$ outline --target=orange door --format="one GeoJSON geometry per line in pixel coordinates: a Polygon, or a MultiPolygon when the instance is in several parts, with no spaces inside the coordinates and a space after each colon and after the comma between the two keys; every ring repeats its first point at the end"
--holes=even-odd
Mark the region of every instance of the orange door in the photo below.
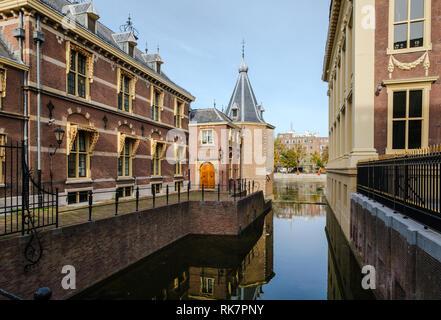
{"type": "Polygon", "coordinates": [[[215,189],[215,169],[213,164],[209,163],[206,163],[201,166],[200,171],[200,185],[201,189],[203,184],[205,189],[215,189]]]}

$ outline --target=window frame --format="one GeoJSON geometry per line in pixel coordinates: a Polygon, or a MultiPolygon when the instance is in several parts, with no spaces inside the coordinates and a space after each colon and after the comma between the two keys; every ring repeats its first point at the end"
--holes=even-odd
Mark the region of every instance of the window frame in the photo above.
{"type": "Polygon", "coordinates": [[[201,284],[200,291],[201,295],[209,296],[213,296],[215,291],[215,278],[205,277],[200,277],[201,279],[201,284]],[[208,291],[209,285],[208,286],[210,280],[212,283],[212,288],[211,292],[206,292],[204,292],[204,280],[205,280],[207,285],[206,286],[208,291]]]}
{"type": "Polygon", "coordinates": [[[75,48],[69,48],[70,52],[69,57],[71,60],[69,63],[69,69],[66,75],[66,94],[72,96],[77,97],[83,99],[88,99],[90,90],[89,79],[89,65],[88,61],[89,57],[75,48]],[[78,70],[78,59],[80,55],[84,57],[85,61],[84,60],[85,68],[85,74],[80,74],[78,70]],[[79,95],[79,90],[78,92],[79,84],[78,86],[80,76],[84,78],[85,84],[85,92],[84,96],[79,95]],[[75,83],[75,93],[70,93],[70,85],[69,87],[70,82],[69,77],[72,72],[75,78],[74,85],[75,83]],[[75,70],[72,70],[72,56],[75,52],[75,70]]]}
{"type": "Polygon", "coordinates": [[[183,127],[182,124],[184,117],[185,104],[182,100],[175,98],[174,118],[174,126],[177,128],[181,128],[183,127]]]}
{"type": "Polygon", "coordinates": [[[152,85],[151,86],[151,103],[150,114],[150,118],[154,121],[162,122],[162,114],[164,102],[164,91],[152,85]],[[158,95],[159,101],[156,101],[156,93],[158,93],[158,95]],[[156,120],[155,114],[155,111],[157,111],[158,116],[156,120]]]}
{"type": "Polygon", "coordinates": [[[124,142],[124,145],[121,151],[121,153],[117,160],[117,172],[118,178],[129,178],[133,176],[133,156],[132,151],[133,153],[133,147],[134,143],[132,139],[128,138],[126,138],[124,142]],[[129,163],[129,171],[128,175],[125,174],[126,170],[126,159],[128,159],[129,163]],[[122,167],[121,171],[122,175],[120,175],[119,168],[119,163],[121,158],[122,160],[122,167]],[[127,142],[129,145],[129,151],[127,156],[126,151],[127,142]]]}
{"type": "Polygon", "coordinates": [[[132,113],[132,94],[133,78],[122,72],[121,71],[120,78],[120,86],[118,94],[118,110],[129,113],[132,113]],[[124,106],[125,106],[124,102],[127,97],[129,103],[128,106],[129,110],[125,110],[124,106]],[[128,80],[128,89],[126,93],[125,88],[126,90],[125,84],[125,80],[128,80]]]}
{"type": "Polygon", "coordinates": [[[431,28],[432,8],[431,4],[432,0],[424,0],[424,18],[420,19],[410,19],[411,11],[411,0],[408,0],[408,19],[399,22],[395,22],[395,0],[389,0],[389,21],[388,44],[387,55],[408,53],[417,52],[428,51],[432,50],[431,28]],[[423,46],[419,47],[410,48],[410,25],[412,21],[424,21],[424,41],[423,46]],[[395,24],[403,24],[407,22],[408,29],[407,32],[407,41],[408,47],[401,49],[395,49],[394,45],[395,43],[395,24]]]}
{"type": "Polygon", "coordinates": [[[66,156],[67,164],[67,180],[85,180],[90,179],[90,171],[91,173],[90,164],[90,134],[86,131],[79,129],[74,141],[75,151],[73,147],[68,156],[66,156]],[[80,177],[79,171],[80,155],[82,154],[86,155],[86,177],[80,177]],[[73,154],[75,154],[75,177],[69,177],[69,157],[73,154]],[[79,151],[79,137],[82,132],[85,136],[85,141],[86,151],[79,151]]]}
{"type": "Polygon", "coordinates": [[[162,173],[162,159],[160,155],[163,151],[162,148],[166,148],[166,145],[163,143],[157,142],[155,151],[151,157],[152,165],[152,170],[151,175],[154,177],[161,177],[162,173]],[[159,147],[160,149],[157,148],[159,147]]]}
{"type": "Polygon", "coordinates": [[[416,119],[422,119],[421,148],[428,148],[429,134],[429,124],[430,102],[430,96],[432,81],[428,80],[427,82],[418,82],[386,84],[387,86],[388,101],[387,136],[387,141],[386,154],[406,153],[411,150],[418,150],[416,149],[408,149],[408,124],[409,120],[416,119]],[[393,149],[393,125],[394,119],[393,115],[394,101],[394,92],[406,91],[406,118],[402,118],[406,121],[405,149],[393,149]],[[422,117],[409,118],[409,92],[422,90],[422,117]]]}
{"type": "Polygon", "coordinates": [[[201,129],[201,144],[205,146],[210,146],[214,145],[213,129],[201,129]],[[204,132],[210,132],[211,140],[211,142],[207,141],[208,142],[204,142],[204,132]]]}
{"type": "Polygon", "coordinates": [[[177,176],[182,176],[182,156],[184,152],[185,148],[184,146],[179,146],[178,144],[176,151],[176,156],[174,170],[174,175],[177,176]]]}

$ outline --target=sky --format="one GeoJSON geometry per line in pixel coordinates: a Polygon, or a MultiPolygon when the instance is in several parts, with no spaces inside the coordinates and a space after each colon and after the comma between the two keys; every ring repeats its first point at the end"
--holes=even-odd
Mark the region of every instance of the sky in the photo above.
{"type": "Polygon", "coordinates": [[[196,97],[196,101],[192,104],[192,108],[212,108],[215,100],[219,110],[227,107],[237,80],[242,51],[242,41],[245,40],[245,60],[249,67],[249,77],[257,98],[265,109],[264,119],[276,127],[276,133],[288,132],[292,126],[296,132],[317,131],[323,136],[328,136],[328,109],[327,86],[321,79],[328,24],[330,0],[311,0],[307,1],[293,0],[164,0],[158,1],[122,0],[93,0],[102,22],[116,32],[124,24],[130,13],[135,27],[139,33],[138,49],[144,50],[147,42],[150,52],[156,52],[159,45],[160,54],[164,62],[163,70],[169,78],[196,97]]]}

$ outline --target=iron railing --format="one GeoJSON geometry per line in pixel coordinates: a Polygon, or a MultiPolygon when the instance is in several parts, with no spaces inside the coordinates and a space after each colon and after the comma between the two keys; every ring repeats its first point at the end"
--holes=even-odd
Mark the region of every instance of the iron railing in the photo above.
{"type": "Polygon", "coordinates": [[[375,200],[382,204],[392,208],[396,211],[437,230],[441,232],[441,152],[439,147],[431,147],[431,148],[400,156],[383,157],[382,159],[363,162],[359,163],[357,169],[357,192],[375,200]]]}

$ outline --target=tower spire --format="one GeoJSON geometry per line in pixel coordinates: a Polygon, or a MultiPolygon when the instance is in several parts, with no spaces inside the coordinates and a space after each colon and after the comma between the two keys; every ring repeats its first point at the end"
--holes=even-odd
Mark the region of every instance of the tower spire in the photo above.
{"type": "Polygon", "coordinates": [[[245,56],[245,43],[246,45],[245,40],[244,38],[242,41],[242,56],[243,60],[245,56]]]}

